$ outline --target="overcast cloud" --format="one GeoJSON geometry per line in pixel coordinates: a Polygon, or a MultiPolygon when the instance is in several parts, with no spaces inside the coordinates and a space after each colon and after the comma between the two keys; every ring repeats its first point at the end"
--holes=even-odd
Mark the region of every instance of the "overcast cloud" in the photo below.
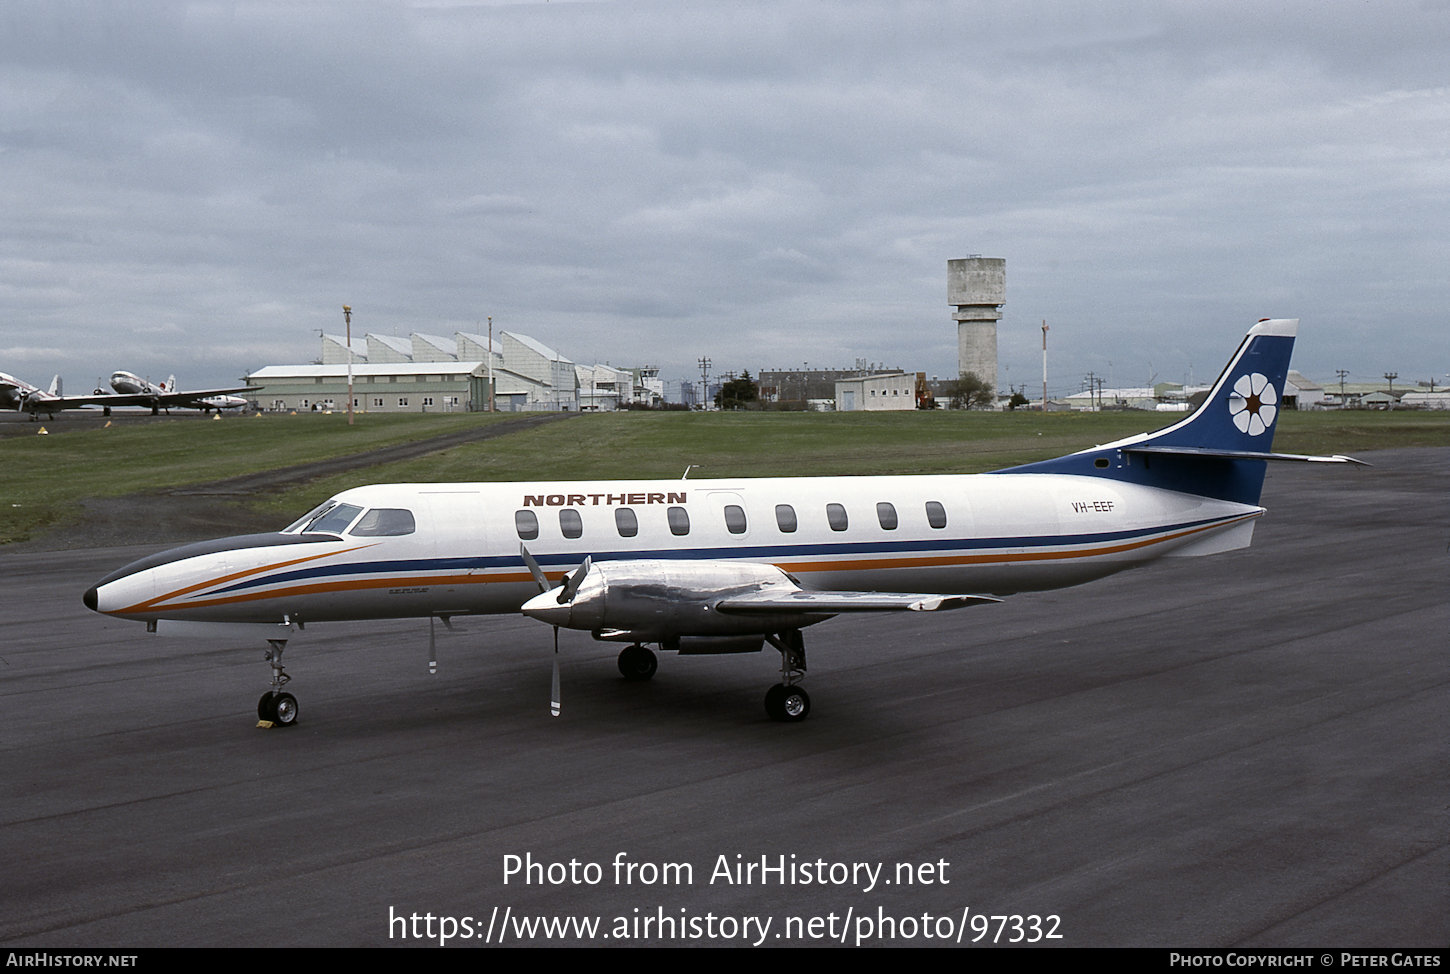
{"type": "Polygon", "coordinates": [[[1250,322],[1264,316],[1303,318],[1296,366],[1322,381],[1343,367],[1363,382],[1397,370],[1400,384],[1450,373],[1446,328],[1450,162],[1450,3],[1434,2],[966,2],[244,3],[42,3],[0,7],[0,369],[43,384],[57,371],[75,393],[120,367],[193,386],[229,381],[256,367],[313,360],[320,331],[341,332],[341,304],[354,306],[354,330],[396,334],[511,329],[535,336],[579,363],[659,364],[668,380],[690,377],[702,355],[719,371],[874,361],[945,376],[956,372],[955,328],[946,301],[946,260],[976,254],[1007,258],[1008,298],[999,334],[1002,381],[1040,388],[1040,321],[1050,322],[1053,392],[1074,392],[1089,369],[1122,385],[1213,376],[1250,322]]]}

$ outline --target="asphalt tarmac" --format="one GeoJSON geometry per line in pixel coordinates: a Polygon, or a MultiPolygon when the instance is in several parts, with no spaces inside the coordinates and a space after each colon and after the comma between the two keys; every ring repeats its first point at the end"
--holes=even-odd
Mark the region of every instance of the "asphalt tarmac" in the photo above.
{"type": "Polygon", "coordinates": [[[1380,453],[1369,470],[1281,464],[1272,469],[1253,549],[1209,558],[1174,560],[1078,588],[949,613],[834,620],[807,631],[813,715],[799,726],[770,723],[761,704],[778,656],[679,658],[666,653],[651,684],[625,684],[610,646],[562,633],[563,716],[549,717],[550,630],[525,618],[468,619],[438,636],[439,673],[429,676],[427,623],[335,624],[301,632],[286,651],[302,718],[293,730],[257,729],[254,704],[270,678],[259,642],[232,647],[160,637],[83,609],[81,591],[146,548],[5,554],[0,653],[0,945],[58,947],[416,945],[427,942],[537,944],[937,944],[1015,939],[1071,946],[1443,946],[1450,942],[1450,851],[1447,847],[1447,556],[1450,449],[1380,453]],[[520,928],[536,917],[572,924],[561,937],[520,928]]]}

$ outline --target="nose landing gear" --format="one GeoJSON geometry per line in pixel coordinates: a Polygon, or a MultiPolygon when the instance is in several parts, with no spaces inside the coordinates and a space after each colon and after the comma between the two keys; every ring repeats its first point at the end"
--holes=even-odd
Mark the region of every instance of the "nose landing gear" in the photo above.
{"type": "Polygon", "coordinates": [[[294,726],[298,718],[299,710],[296,698],[282,689],[292,679],[284,670],[282,655],[287,642],[285,638],[267,639],[270,647],[264,658],[270,664],[272,671],[271,689],[262,695],[258,703],[257,711],[259,720],[281,728],[294,726]]]}

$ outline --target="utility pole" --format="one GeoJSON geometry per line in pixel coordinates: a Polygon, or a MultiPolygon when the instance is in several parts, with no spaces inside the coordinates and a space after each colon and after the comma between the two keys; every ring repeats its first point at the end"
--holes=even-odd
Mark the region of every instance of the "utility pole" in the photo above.
{"type": "Polygon", "coordinates": [[[1388,372],[1383,374],[1389,384],[1389,391],[1390,401],[1387,407],[1392,410],[1395,404],[1393,393],[1393,380],[1398,377],[1398,372],[1388,372]]]}
{"type": "Polygon", "coordinates": [[[352,310],[349,305],[343,305],[346,325],[347,365],[348,390],[347,395],[347,413],[349,426],[354,425],[353,370],[353,354],[351,342],[350,322],[352,310]]]}
{"type": "Polygon", "coordinates": [[[1048,379],[1047,350],[1048,326],[1044,318],[1042,322],[1042,340],[1043,380],[1042,385],[1043,389],[1042,396],[1042,411],[1047,412],[1047,393],[1048,379]]]}
{"type": "Polygon", "coordinates": [[[491,314],[488,318],[488,349],[487,347],[489,393],[488,398],[488,411],[491,413],[495,412],[496,405],[494,391],[494,382],[492,346],[492,319],[491,314]]]}
{"type": "Polygon", "coordinates": [[[707,357],[701,357],[698,361],[701,372],[701,408],[706,410],[708,395],[708,376],[711,365],[711,360],[707,357]]]}
{"type": "Polygon", "coordinates": [[[1338,369],[1336,373],[1339,379],[1341,390],[1341,395],[1340,404],[1341,410],[1347,406],[1345,390],[1345,380],[1348,374],[1348,370],[1338,369]]]}

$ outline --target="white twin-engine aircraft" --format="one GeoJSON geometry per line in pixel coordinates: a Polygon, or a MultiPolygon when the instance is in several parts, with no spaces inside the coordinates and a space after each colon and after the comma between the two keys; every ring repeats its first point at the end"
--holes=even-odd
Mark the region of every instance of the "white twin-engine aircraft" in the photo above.
{"type": "Polygon", "coordinates": [[[951,610],[1011,593],[1075,585],[1166,556],[1206,555],[1249,545],[1268,459],[1356,462],[1346,457],[1293,457],[1269,452],[1298,320],[1262,320],[1252,328],[1199,410],[1175,425],[1055,459],[981,475],[793,478],[638,482],[398,484],[345,490],[282,531],[189,545],[143,558],[103,578],[83,596],[89,609],[158,626],[170,620],[276,625],[271,644],[272,685],[258,704],[259,718],[283,726],[299,715],[280,660],[290,628],[327,621],[467,615],[520,612],[555,627],[553,713],[558,714],[557,628],[589,630],[597,639],[623,642],[618,666],[627,679],[649,679],[658,665],[647,643],[684,654],[760,651],[767,642],[782,653],[782,681],[767,692],[766,711],[777,721],[803,720],[811,702],[800,682],[806,667],[802,629],[846,612],[951,610]]]}
{"type": "MultiPolygon", "coordinates": [[[[159,385],[123,370],[114,372],[109,383],[116,397],[112,404],[150,406],[154,416],[162,409],[168,410],[173,406],[199,409],[206,413],[212,410],[239,409],[248,406],[248,400],[233,394],[239,392],[258,392],[264,387],[245,386],[226,389],[214,389],[187,391],[178,391],[174,374],[164,383],[159,385]]],[[[104,391],[97,389],[98,395],[104,391]]]]}

